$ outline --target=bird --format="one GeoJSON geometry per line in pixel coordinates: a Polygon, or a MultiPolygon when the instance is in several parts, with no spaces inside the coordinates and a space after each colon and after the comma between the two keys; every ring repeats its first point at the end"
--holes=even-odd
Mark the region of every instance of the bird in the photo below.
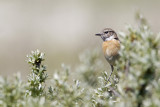
{"type": "Polygon", "coordinates": [[[107,60],[111,67],[111,72],[107,81],[107,82],[110,81],[110,78],[114,70],[115,62],[115,61],[119,59],[120,43],[120,41],[118,37],[116,32],[110,28],[105,28],[99,33],[95,34],[96,36],[100,36],[101,37],[103,41],[102,46],[103,53],[105,57],[106,61],[107,60]]]}

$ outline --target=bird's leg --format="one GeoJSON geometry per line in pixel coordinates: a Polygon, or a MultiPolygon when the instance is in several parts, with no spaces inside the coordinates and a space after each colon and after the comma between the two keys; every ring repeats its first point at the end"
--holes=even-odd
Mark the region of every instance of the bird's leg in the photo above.
{"type": "Polygon", "coordinates": [[[109,80],[110,82],[110,78],[114,70],[114,69],[113,65],[109,65],[111,66],[111,70],[112,70],[107,81],[107,84],[109,80]]]}

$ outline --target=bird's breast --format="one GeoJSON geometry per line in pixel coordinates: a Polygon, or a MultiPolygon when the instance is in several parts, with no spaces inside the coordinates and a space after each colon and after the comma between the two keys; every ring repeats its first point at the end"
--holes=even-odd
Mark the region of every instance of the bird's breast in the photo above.
{"type": "Polygon", "coordinates": [[[117,56],[120,49],[120,42],[117,40],[109,40],[111,41],[107,41],[103,42],[103,45],[102,46],[104,54],[106,58],[110,58],[114,56],[117,56]]]}

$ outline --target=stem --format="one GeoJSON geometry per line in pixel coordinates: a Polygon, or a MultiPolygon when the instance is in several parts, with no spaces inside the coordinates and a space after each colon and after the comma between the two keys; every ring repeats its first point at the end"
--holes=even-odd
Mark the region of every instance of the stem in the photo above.
{"type": "Polygon", "coordinates": [[[114,70],[114,69],[113,65],[109,65],[111,66],[111,70],[112,70],[107,81],[107,84],[109,80],[110,82],[110,78],[114,70]]]}

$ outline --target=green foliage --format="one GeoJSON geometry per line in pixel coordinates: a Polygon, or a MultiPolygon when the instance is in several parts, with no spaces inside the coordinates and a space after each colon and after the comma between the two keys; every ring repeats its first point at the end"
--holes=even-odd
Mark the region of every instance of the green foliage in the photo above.
{"type": "Polygon", "coordinates": [[[117,86],[119,82],[119,80],[117,76],[115,75],[114,74],[112,78],[110,78],[109,84],[108,81],[109,75],[106,71],[104,72],[103,73],[101,77],[99,77],[99,79],[101,86],[99,88],[95,89],[94,93],[92,97],[92,101],[94,106],[98,107],[102,107],[113,106],[113,103],[116,102],[117,102],[117,97],[120,97],[120,95],[117,90],[117,86]]]}
{"type": "Polygon", "coordinates": [[[66,67],[63,63],[62,68],[63,69],[59,72],[54,73],[53,78],[51,80],[52,86],[49,87],[49,99],[53,100],[52,101],[52,106],[68,107],[72,107],[77,106],[75,105],[81,106],[83,105],[84,95],[84,88],[81,88],[80,86],[80,82],[77,80],[72,81],[75,83],[70,84],[69,81],[70,75],[70,71],[68,67],[66,67]]]}
{"type": "MultiPolygon", "coordinates": [[[[141,17],[137,16],[137,19],[140,23],[138,27],[139,28],[133,28],[129,26],[127,29],[128,29],[128,33],[126,33],[120,32],[121,48],[120,54],[120,58],[116,63],[116,65],[117,71],[113,71],[116,73],[112,78],[114,79],[110,83],[106,84],[105,88],[102,86],[96,90],[97,97],[94,97],[94,101],[96,106],[105,106],[124,107],[128,107],[132,105],[134,107],[157,107],[160,105],[159,94],[159,87],[160,65],[159,44],[160,36],[159,34],[157,35],[152,32],[149,28],[146,23],[147,23],[145,19],[143,19],[142,15],[141,17]],[[110,95],[111,91],[114,94],[110,95]],[[119,81],[117,81],[118,79],[119,77],[119,81]]],[[[105,76],[100,78],[104,81],[106,81],[107,75],[103,75],[105,76]]]]}
{"type": "Polygon", "coordinates": [[[38,50],[30,52],[32,54],[27,56],[28,58],[27,62],[31,65],[31,71],[28,77],[28,81],[21,81],[20,74],[16,74],[15,78],[9,79],[9,77],[6,78],[0,77],[0,107],[159,107],[160,103],[160,49],[159,51],[160,43],[160,34],[154,34],[148,26],[146,20],[138,12],[136,17],[139,24],[138,24],[137,28],[128,26],[126,32],[119,32],[119,35],[121,42],[120,58],[116,63],[115,69],[111,77],[109,83],[108,81],[109,73],[105,71],[106,68],[101,60],[100,61],[99,55],[100,51],[96,49],[92,51],[87,50],[82,54],[80,56],[80,63],[75,69],[71,69],[63,64],[62,65],[62,69],[58,70],[53,73],[53,77],[49,77],[49,81],[46,81],[48,76],[47,74],[46,67],[42,63],[44,60],[44,53],[42,53],[38,50]]]}
{"type": "MultiPolygon", "coordinates": [[[[122,45],[122,49],[120,53],[121,57],[117,63],[117,68],[119,68],[118,72],[119,78],[120,76],[120,81],[118,85],[119,87],[119,92],[120,92],[122,101],[119,103],[126,105],[126,106],[132,104],[133,106],[142,107],[151,106],[155,104],[151,101],[157,99],[155,96],[153,100],[149,97],[153,96],[153,93],[156,91],[153,91],[155,87],[154,88],[153,83],[154,81],[156,85],[158,82],[160,71],[160,61],[160,57],[158,51],[160,36],[153,33],[146,24],[145,20],[143,17],[139,17],[139,21],[141,22],[137,29],[130,27],[128,27],[128,34],[122,33],[121,34],[122,45]],[[145,100],[149,98],[151,100],[146,102],[147,101],[145,100]],[[124,90],[122,91],[120,91],[120,90],[124,90]]],[[[159,103],[160,105],[160,100],[159,103]]]]}
{"type": "Polygon", "coordinates": [[[13,79],[6,78],[0,77],[0,107],[17,107],[22,106],[25,98],[25,94],[26,88],[25,90],[25,85],[22,81],[19,73],[18,72],[15,76],[15,78],[13,79]]]}
{"type": "Polygon", "coordinates": [[[44,53],[42,53],[38,50],[34,51],[36,52],[32,51],[31,53],[32,54],[27,56],[28,58],[28,63],[31,64],[32,68],[31,75],[30,73],[28,79],[29,87],[27,91],[27,95],[30,95],[36,97],[36,96],[40,96],[44,94],[44,88],[43,83],[45,83],[45,81],[47,78],[48,77],[46,73],[45,74],[46,68],[45,66],[40,63],[43,61],[44,61],[44,53]]]}
{"type": "Polygon", "coordinates": [[[98,78],[94,78],[97,77],[99,77],[102,71],[104,71],[104,66],[103,62],[99,59],[100,56],[99,51],[101,50],[96,49],[92,51],[87,50],[85,51],[81,54],[80,54],[79,58],[81,63],[77,68],[76,70],[80,77],[81,75],[81,78],[80,78],[82,81],[83,82],[87,85],[86,86],[96,87],[98,84],[98,78]]]}

